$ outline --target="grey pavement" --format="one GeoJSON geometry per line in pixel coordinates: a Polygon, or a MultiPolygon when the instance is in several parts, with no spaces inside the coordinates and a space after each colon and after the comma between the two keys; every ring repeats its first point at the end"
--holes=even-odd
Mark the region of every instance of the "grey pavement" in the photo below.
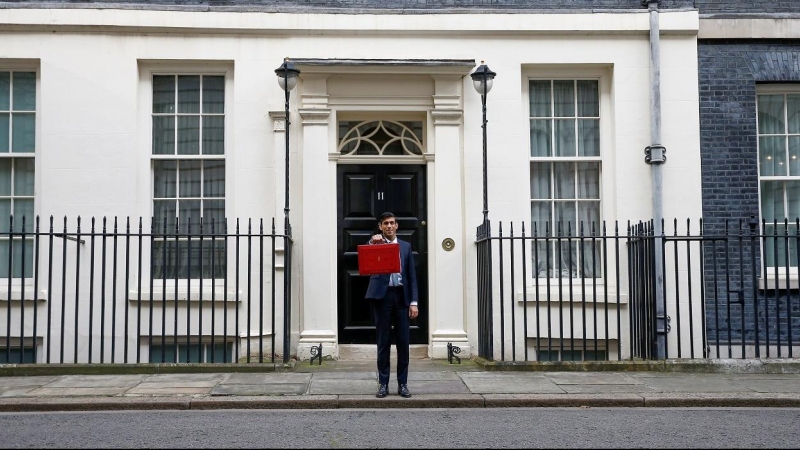
{"type": "Polygon", "coordinates": [[[54,365],[44,368],[0,364],[0,412],[88,410],[216,409],[345,408],[570,407],[800,407],[800,360],[759,360],[673,361],[653,363],[583,364],[507,364],[467,359],[458,364],[449,364],[447,360],[411,359],[408,384],[413,396],[407,400],[396,395],[395,374],[390,381],[390,396],[376,399],[377,375],[374,361],[324,360],[321,365],[300,362],[284,365],[212,366],[146,365],[133,368],[116,366],[104,373],[99,365],[76,367],[54,365]]]}

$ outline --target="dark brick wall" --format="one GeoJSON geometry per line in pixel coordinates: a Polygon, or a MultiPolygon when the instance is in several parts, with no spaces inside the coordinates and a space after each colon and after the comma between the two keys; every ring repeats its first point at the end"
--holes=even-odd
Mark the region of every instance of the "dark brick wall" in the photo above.
{"type": "Polygon", "coordinates": [[[700,108],[700,135],[703,193],[703,214],[708,229],[718,229],[727,220],[749,219],[751,215],[758,216],[758,188],[755,97],[757,83],[800,82],[800,41],[759,41],[699,40],[698,45],[699,92],[700,108]]]}
{"type": "MultiPolygon", "coordinates": [[[[744,235],[749,235],[751,215],[759,219],[757,138],[756,133],[756,84],[761,83],[787,83],[800,82],[800,40],[771,41],[763,40],[738,41],[724,40],[699,40],[698,45],[701,155],[704,231],[706,235],[739,234],[740,226],[744,235]]],[[[800,301],[796,290],[786,297],[786,291],[761,291],[752,289],[761,275],[759,249],[751,245],[747,236],[741,242],[736,238],[726,241],[720,240],[705,246],[706,308],[710,340],[741,342],[742,336],[747,342],[754,343],[757,323],[760,343],[764,343],[768,332],[773,345],[779,337],[785,344],[788,338],[788,312],[790,305],[794,340],[800,343],[800,301]],[[740,261],[739,245],[743,256],[740,261]]]]}

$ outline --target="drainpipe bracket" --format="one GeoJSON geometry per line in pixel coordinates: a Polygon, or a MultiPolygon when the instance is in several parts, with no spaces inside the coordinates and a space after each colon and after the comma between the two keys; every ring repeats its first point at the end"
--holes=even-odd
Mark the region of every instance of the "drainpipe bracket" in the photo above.
{"type": "Polygon", "coordinates": [[[644,6],[648,6],[651,3],[658,3],[660,6],[660,0],[641,0],[641,4],[644,6]]]}
{"type": "Polygon", "coordinates": [[[653,145],[645,147],[644,151],[645,155],[645,162],[648,164],[662,164],[666,162],[666,148],[661,145],[653,145]]]}

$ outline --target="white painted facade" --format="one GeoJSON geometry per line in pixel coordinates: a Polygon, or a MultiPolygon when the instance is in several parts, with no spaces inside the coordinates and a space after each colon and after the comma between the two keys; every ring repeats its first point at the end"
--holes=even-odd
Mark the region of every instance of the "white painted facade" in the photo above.
{"type": "MultiPolygon", "coordinates": [[[[37,96],[35,213],[44,217],[149,217],[153,214],[151,154],[151,76],[158,73],[207,72],[224,75],[226,90],[226,217],[282,222],[284,193],[284,95],[273,72],[286,57],[296,60],[302,73],[290,101],[291,220],[295,239],[292,348],[302,360],[309,358],[311,346],[324,343],[324,354],[338,357],[337,319],[336,164],[406,161],[398,157],[347,159],[337,153],[337,122],[341,117],[378,118],[412,117],[424,121],[425,155],[414,160],[427,166],[429,302],[429,357],[445,358],[448,342],[463,348],[462,356],[477,353],[477,324],[475,227],[482,222],[482,157],[481,100],[468,76],[482,60],[498,74],[487,100],[488,129],[488,210],[492,223],[530,221],[530,151],[528,113],[528,79],[552,77],[596,77],[600,82],[602,186],[601,218],[610,222],[651,218],[651,169],[644,161],[643,149],[650,144],[649,20],[647,11],[592,14],[272,14],[254,13],[77,9],[0,9],[0,70],[23,69],[37,72],[37,96]],[[419,61],[475,60],[474,67],[419,63],[419,61]],[[440,244],[448,237],[456,242],[453,251],[445,251],[440,244]],[[401,64],[363,63],[372,60],[406,61],[401,64]],[[325,65],[301,64],[305,60],[329,60],[325,65]]],[[[664,217],[701,217],[701,194],[697,70],[698,12],[668,11],[660,13],[663,145],[668,149],[669,164],[664,165],[664,217]]]]}

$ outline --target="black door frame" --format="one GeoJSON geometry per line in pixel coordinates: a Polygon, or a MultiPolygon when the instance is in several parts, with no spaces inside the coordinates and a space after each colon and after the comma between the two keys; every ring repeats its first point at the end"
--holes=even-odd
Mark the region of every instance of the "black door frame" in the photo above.
{"type": "MultiPolygon", "coordinates": [[[[345,192],[344,179],[348,168],[357,173],[362,171],[366,174],[383,173],[388,184],[394,168],[401,174],[405,167],[407,173],[417,174],[419,188],[416,215],[406,215],[397,210],[399,227],[398,235],[402,240],[407,232],[414,232],[418,235],[411,241],[415,254],[419,284],[419,293],[420,317],[412,321],[411,344],[429,344],[430,315],[428,306],[429,292],[428,267],[427,216],[428,212],[427,187],[428,166],[426,162],[404,163],[380,163],[337,164],[336,176],[337,218],[337,338],[338,344],[374,344],[375,335],[372,321],[364,322],[364,310],[358,311],[363,322],[355,326],[346,324],[355,313],[346,309],[350,307],[359,307],[358,302],[363,299],[350,298],[349,306],[347,297],[353,297],[353,291],[365,290],[369,278],[353,275],[357,268],[357,256],[355,252],[355,245],[367,241],[369,236],[376,230],[377,218],[385,209],[387,202],[385,198],[374,201],[378,196],[370,194],[371,198],[370,210],[373,217],[361,217],[363,224],[356,220],[358,230],[354,233],[347,232],[345,224],[351,225],[344,217],[345,209],[343,196],[345,192]],[[354,286],[356,280],[359,286],[354,286]]],[[[372,186],[374,190],[380,190],[376,180],[372,186]]]]}

